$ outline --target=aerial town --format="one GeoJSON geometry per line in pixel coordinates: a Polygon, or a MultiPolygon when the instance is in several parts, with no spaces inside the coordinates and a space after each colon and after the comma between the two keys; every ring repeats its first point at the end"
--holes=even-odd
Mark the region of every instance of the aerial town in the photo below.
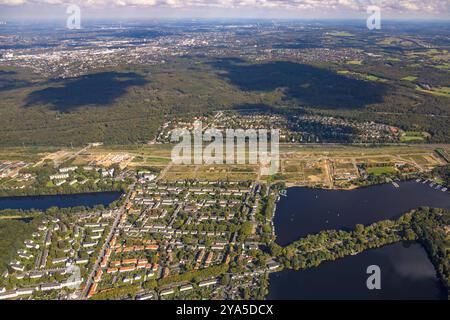
{"type": "MultiPolygon", "coordinates": [[[[15,260],[11,261],[7,272],[3,272],[0,299],[20,298],[47,299],[86,299],[107,296],[124,298],[133,295],[137,300],[154,299],[194,298],[207,296],[223,299],[250,298],[255,292],[263,297],[267,284],[267,273],[277,270],[278,264],[260,251],[259,247],[273,237],[272,221],[261,214],[262,200],[272,191],[253,181],[162,181],[154,173],[138,172],[136,183],[132,185],[122,207],[108,210],[82,212],[69,215],[58,212],[48,213],[30,239],[26,239],[15,260]],[[124,285],[129,285],[126,292],[114,291],[124,285]],[[228,275],[228,269],[238,271],[228,275]]],[[[76,168],[63,168],[62,173],[50,179],[66,179],[67,172],[76,170],[76,168]]]]}
{"type": "Polygon", "coordinates": [[[293,7],[323,9],[310,0],[218,1],[136,1],[84,1],[71,17],[65,16],[67,1],[29,0],[0,0],[0,300],[98,300],[167,301],[156,305],[224,302],[224,306],[264,300],[448,300],[450,291],[450,103],[450,44],[448,20],[426,21],[432,8],[445,13],[443,1],[384,1],[392,15],[410,12],[424,21],[387,21],[384,10],[382,28],[371,29],[366,22],[366,1],[333,1],[330,17],[340,12],[350,20],[300,20],[293,7]],[[235,10],[254,18],[281,5],[288,14],[281,19],[226,18],[176,18],[200,9],[199,15],[216,10],[230,18],[235,10]],[[48,13],[59,17],[56,21],[44,19],[48,13]],[[106,19],[94,19],[95,15],[112,14],[106,19]],[[152,19],[135,19],[151,12],[152,19]],[[10,17],[26,7],[17,20],[10,17]],[[72,18],[82,24],[69,24],[72,18]]]}
{"type": "MultiPolygon", "coordinates": [[[[256,24],[243,25],[211,26],[193,27],[190,32],[185,32],[185,27],[182,23],[163,28],[156,25],[151,25],[142,30],[131,30],[120,25],[106,25],[102,27],[101,31],[90,34],[91,40],[80,42],[79,37],[83,32],[73,32],[56,39],[50,39],[49,35],[32,36],[27,35],[20,37],[13,35],[6,35],[1,39],[5,49],[0,49],[0,65],[27,67],[44,76],[54,76],[64,78],[75,77],[83,74],[95,68],[102,68],[120,65],[126,63],[153,65],[162,64],[172,57],[181,57],[187,54],[200,54],[211,57],[226,56],[237,54],[259,61],[268,61],[275,58],[292,58],[302,62],[344,62],[348,60],[376,59],[376,55],[368,56],[362,50],[342,48],[334,49],[325,49],[305,48],[301,50],[286,48],[282,45],[274,45],[257,42],[252,36],[243,36],[238,32],[242,28],[263,35],[267,32],[273,32],[279,30],[276,26],[256,24]],[[122,34],[118,40],[117,33],[122,34]]],[[[285,26],[287,32],[294,33],[299,31],[299,26],[285,26]]]]}
{"type": "MultiPolygon", "coordinates": [[[[25,239],[0,279],[0,299],[129,299],[146,300],[169,299],[262,299],[267,295],[269,274],[280,270],[281,265],[268,249],[276,236],[273,221],[278,201],[285,195],[285,185],[289,185],[288,176],[299,162],[291,151],[282,154],[282,174],[287,175],[279,182],[268,184],[266,180],[257,177],[246,179],[215,178],[211,171],[206,172],[207,179],[184,178],[169,164],[161,172],[131,166],[135,157],[132,153],[103,151],[105,147],[98,144],[80,154],[80,150],[67,150],[45,155],[45,160],[37,163],[46,163],[50,157],[55,164],[68,159],[77,164],[80,158],[88,159],[85,165],[60,166],[50,171],[45,184],[49,189],[64,185],[68,188],[76,188],[90,181],[98,186],[104,181],[128,181],[128,188],[111,207],[81,208],[77,211],[54,208],[47,211],[30,238],[25,239]],[[109,166],[100,166],[100,162],[109,166]]],[[[418,183],[425,183],[440,192],[447,192],[447,188],[435,179],[425,179],[432,168],[445,162],[446,150],[425,151],[402,154],[403,161],[396,157],[385,163],[387,156],[374,155],[358,159],[337,156],[333,159],[321,160],[310,154],[319,163],[326,163],[329,176],[319,183],[323,188],[348,188],[349,184],[367,180],[372,175],[380,174],[384,179],[398,187],[399,176],[407,179],[416,178],[418,183]],[[413,157],[419,162],[412,162],[413,157]]],[[[23,179],[27,175],[36,180],[32,173],[17,173],[18,168],[25,170],[34,164],[4,162],[1,166],[3,179],[23,179]]],[[[310,170],[318,179],[320,167],[314,168],[298,168],[302,173],[310,170]]],[[[298,155],[301,159],[306,160],[305,155],[298,155]]],[[[245,117],[239,124],[245,123],[245,117]]]]}
{"type": "Polygon", "coordinates": [[[364,143],[393,143],[400,142],[405,133],[404,131],[398,128],[380,123],[352,121],[333,117],[328,117],[317,115],[293,115],[287,116],[282,114],[262,113],[255,110],[242,110],[241,112],[229,111],[220,111],[211,116],[196,117],[190,121],[187,119],[180,120],[174,119],[165,123],[159,130],[155,143],[170,143],[171,134],[175,128],[183,128],[191,131],[194,127],[194,121],[202,121],[202,125],[206,128],[210,127],[219,130],[224,134],[226,129],[242,129],[246,130],[251,129],[280,129],[280,142],[289,143],[326,143],[341,142],[364,143]]]}

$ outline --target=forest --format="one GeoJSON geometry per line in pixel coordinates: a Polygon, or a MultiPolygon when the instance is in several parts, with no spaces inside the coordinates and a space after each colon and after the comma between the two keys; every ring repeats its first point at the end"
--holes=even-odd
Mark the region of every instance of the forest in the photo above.
{"type": "Polygon", "coordinates": [[[441,178],[444,184],[448,187],[450,187],[450,165],[445,165],[447,166],[443,166],[435,168],[432,173],[435,176],[437,176],[441,178]]]}
{"type": "MultiPolygon", "coordinates": [[[[339,117],[359,121],[374,121],[396,126],[407,131],[421,131],[431,134],[430,142],[450,142],[448,124],[450,98],[418,91],[415,84],[402,80],[405,76],[404,68],[375,63],[364,65],[340,65],[325,63],[310,65],[289,60],[254,62],[232,57],[214,58],[188,57],[168,59],[164,64],[151,66],[119,66],[113,69],[92,70],[88,75],[64,79],[42,79],[21,69],[0,72],[0,83],[6,83],[0,90],[0,146],[31,146],[35,145],[52,146],[82,145],[94,141],[102,141],[108,144],[125,144],[146,143],[154,138],[159,128],[165,121],[208,114],[216,110],[237,109],[247,105],[270,107],[275,113],[290,110],[339,117]],[[374,74],[385,81],[373,81],[357,76],[361,74],[374,74]],[[9,85],[15,81],[22,84],[17,86],[9,85]],[[341,69],[345,67],[345,74],[341,69]]],[[[414,70],[415,75],[446,86],[445,72],[435,71],[431,80],[428,69],[414,70]]]]}
{"type": "Polygon", "coordinates": [[[6,268],[9,262],[13,260],[16,256],[17,251],[23,247],[23,241],[29,238],[32,232],[36,230],[40,221],[39,217],[32,217],[12,219],[1,219],[0,215],[0,273],[2,273],[6,268]]]}

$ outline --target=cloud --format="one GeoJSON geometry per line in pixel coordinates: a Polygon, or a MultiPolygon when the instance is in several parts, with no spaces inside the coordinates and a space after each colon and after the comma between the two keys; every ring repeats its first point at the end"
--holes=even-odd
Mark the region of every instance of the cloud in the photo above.
{"type": "Polygon", "coordinates": [[[97,8],[106,7],[158,7],[181,8],[206,8],[210,7],[225,8],[245,8],[292,9],[319,10],[344,10],[365,11],[368,5],[378,5],[381,9],[393,11],[406,12],[420,12],[420,11],[442,13],[450,12],[450,1],[446,0],[0,0],[0,5],[13,6],[22,6],[28,4],[62,5],[77,4],[83,7],[93,7],[97,8]]]}
{"type": "Polygon", "coordinates": [[[0,4],[3,5],[9,5],[13,6],[17,5],[21,5],[27,2],[26,0],[0,0],[0,4]]]}

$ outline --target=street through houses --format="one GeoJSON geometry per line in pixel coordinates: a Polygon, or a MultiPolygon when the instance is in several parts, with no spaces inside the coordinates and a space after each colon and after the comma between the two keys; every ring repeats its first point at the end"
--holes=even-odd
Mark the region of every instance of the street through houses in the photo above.
{"type": "Polygon", "coordinates": [[[95,274],[97,273],[100,267],[100,264],[106,253],[106,251],[109,247],[109,244],[116,232],[121,220],[122,216],[126,210],[127,205],[130,198],[134,190],[135,184],[132,184],[127,195],[125,200],[117,215],[106,240],[102,248],[92,271],[89,275],[84,289],[82,293],[81,299],[87,299],[90,290],[93,284],[95,274]]]}

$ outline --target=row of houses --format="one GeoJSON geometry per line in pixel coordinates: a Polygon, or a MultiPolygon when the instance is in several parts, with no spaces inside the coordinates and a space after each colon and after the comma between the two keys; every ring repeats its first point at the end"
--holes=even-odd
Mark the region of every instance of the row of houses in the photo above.
{"type": "MultiPolygon", "coordinates": [[[[203,281],[198,284],[199,288],[203,288],[212,286],[217,285],[218,281],[217,279],[213,279],[209,280],[203,281]]],[[[175,288],[168,288],[170,289],[165,289],[160,291],[160,296],[163,297],[169,296],[175,294],[175,288]]],[[[194,289],[193,285],[189,284],[181,286],[178,289],[179,292],[182,293],[190,291],[194,289]]]]}
{"type": "Polygon", "coordinates": [[[9,291],[5,291],[0,294],[0,300],[11,299],[17,298],[23,296],[29,296],[37,291],[41,291],[43,292],[47,291],[58,290],[69,287],[73,288],[78,286],[82,284],[83,280],[81,279],[72,279],[74,280],[69,280],[62,282],[49,283],[43,284],[28,288],[23,288],[9,291]]]}
{"type": "Polygon", "coordinates": [[[222,237],[226,236],[226,232],[213,231],[181,230],[177,230],[167,226],[155,225],[151,225],[140,228],[134,228],[129,225],[122,229],[129,235],[141,235],[146,233],[155,234],[162,234],[170,239],[172,236],[193,235],[203,235],[211,237],[222,237]]]}

